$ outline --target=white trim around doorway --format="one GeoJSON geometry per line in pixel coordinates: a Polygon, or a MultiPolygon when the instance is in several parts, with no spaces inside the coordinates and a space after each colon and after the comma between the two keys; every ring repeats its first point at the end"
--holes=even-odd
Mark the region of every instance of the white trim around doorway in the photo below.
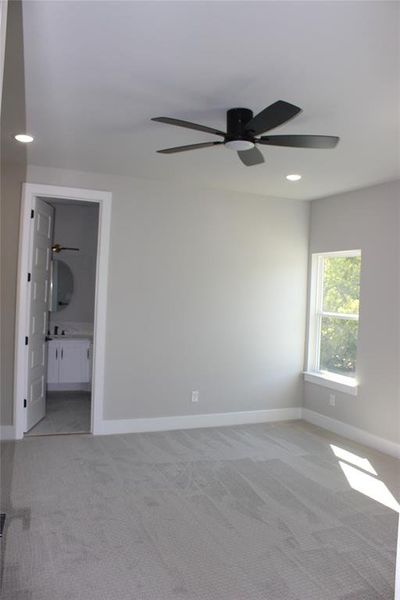
{"type": "Polygon", "coordinates": [[[27,397],[27,348],[25,344],[28,328],[28,286],[27,275],[29,271],[30,257],[30,237],[31,213],[36,197],[98,203],[99,209],[98,244],[97,252],[93,360],[92,385],[91,430],[93,434],[100,433],[103,413],[104,379],[106,328],[107,291],[108,287],[108,266],[110,238],[112,194],[109,192],[49,185],[24,183],[22,192],[17,287],[17,294],[15,340],[14,409],[15,439],[21,439],[25,433],[26,411],[23,400],[27,397]]]}

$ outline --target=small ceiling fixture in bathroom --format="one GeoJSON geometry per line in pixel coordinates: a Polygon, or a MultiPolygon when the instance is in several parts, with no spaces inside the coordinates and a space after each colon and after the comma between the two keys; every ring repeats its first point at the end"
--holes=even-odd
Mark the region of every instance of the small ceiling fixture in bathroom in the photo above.
{"type": "Polygon", "coordinates": [[[303,177],[299,174],[290,174],[286,176],[286,179],[293,182],[298,181],[303,177]]]}
{"type": "Polygon", "coordinates": [[[29,143],[33,142],[34,139],[33,136],[32,136],[28,134],[17,134],[16,136],[15,134],[15,139],[20,142],[25,143],[29,143]]]}

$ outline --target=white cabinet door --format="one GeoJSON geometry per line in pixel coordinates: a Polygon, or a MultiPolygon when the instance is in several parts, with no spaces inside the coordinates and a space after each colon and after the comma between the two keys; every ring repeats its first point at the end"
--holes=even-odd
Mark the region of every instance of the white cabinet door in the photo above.
{"type": "Polygon", "coordinates": [[[65,340],[60,343],[59,366],[59,383],[88,383],[90,379],[89,359],[90,351],[89,353],[90,343],[88,340],[65,340]]]}
{"type": "Polygon", "coordinates": [[[48,341],[48,355],[47,378],[47,383],[54,384],[59,382],[59,365],[60,347],[60,343],[54,340],[48,341]]]}

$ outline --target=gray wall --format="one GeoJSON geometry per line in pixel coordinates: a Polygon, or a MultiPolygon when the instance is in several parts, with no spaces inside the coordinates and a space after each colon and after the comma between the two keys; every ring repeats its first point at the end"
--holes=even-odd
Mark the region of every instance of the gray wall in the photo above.
{"type": "Polygon", "coordinates": [[[161,182],[42,168],[29,166],[27,181],[110,190],[113,195],[105,380],[105,418],[117,419],[249,410],[301,406],[305,324],[309,203],[218,191],[199,191],[161,182]],[[191,390],[200,390],[200,403],[191,404],[191,390]]]}
{"type": "Polygon", "coordinates": [[[1,222],[1,289],[0,293],[1,307],[0,350],[0,378],[1,382],[0,393],[0,425],[12,425],[13,413],[13,385],[16,285],[21,185],[26,179],[26,147],[16,142],[13,137],[15,133],[25,131],[24,77],[22,35],[22,22],[21,3],[17,0],[9,2],[8,10],[1,118],[1,171],[0,200],[1,222]]]}
{"type": "Polygon", "coordinates": [[[79,252],[64,251],[55,256],[69,265],[74,279],[74,291],[70,304],[62,310],[51,314],[51,322],[61,323],[68,322],[93,323],[94,319],[94,303],[96,268],[98,218],[98,205],[94,204],[83,206],[71,204],[67,205],[54,203],[55,210],[54,231],[54,243],[58,243],[63,246],[79,248],[79,252]]]}
{"type": "Polygon", "coordinates": [[[305,407],[393,441],[400,441],[400,357],[399,353],[400,331],[400,256],[399,243],[400,221],[400,182],[393,182],[311,202],[310,252],[342,250],[362,248],[362,258],[359,334],[357,364],[357,376],[360,381],[358,397],[336,392],[336,407],[329,406],[328,399],[330,390],[315,384],[305,383],[305,407]]]}

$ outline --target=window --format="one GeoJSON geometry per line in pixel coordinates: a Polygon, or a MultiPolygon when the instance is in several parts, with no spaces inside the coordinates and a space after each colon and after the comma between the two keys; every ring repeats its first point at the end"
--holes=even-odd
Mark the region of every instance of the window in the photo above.
{"type": "Polygon", "coordinates": [[[310,324],[308,358],[308,373],[317,374],[328,379],[350,385],[355,385],[357,354],[361,253],[358,249],[353,251],[314,254],[312,258],[312,279],[310,305],[310,324]]]}

